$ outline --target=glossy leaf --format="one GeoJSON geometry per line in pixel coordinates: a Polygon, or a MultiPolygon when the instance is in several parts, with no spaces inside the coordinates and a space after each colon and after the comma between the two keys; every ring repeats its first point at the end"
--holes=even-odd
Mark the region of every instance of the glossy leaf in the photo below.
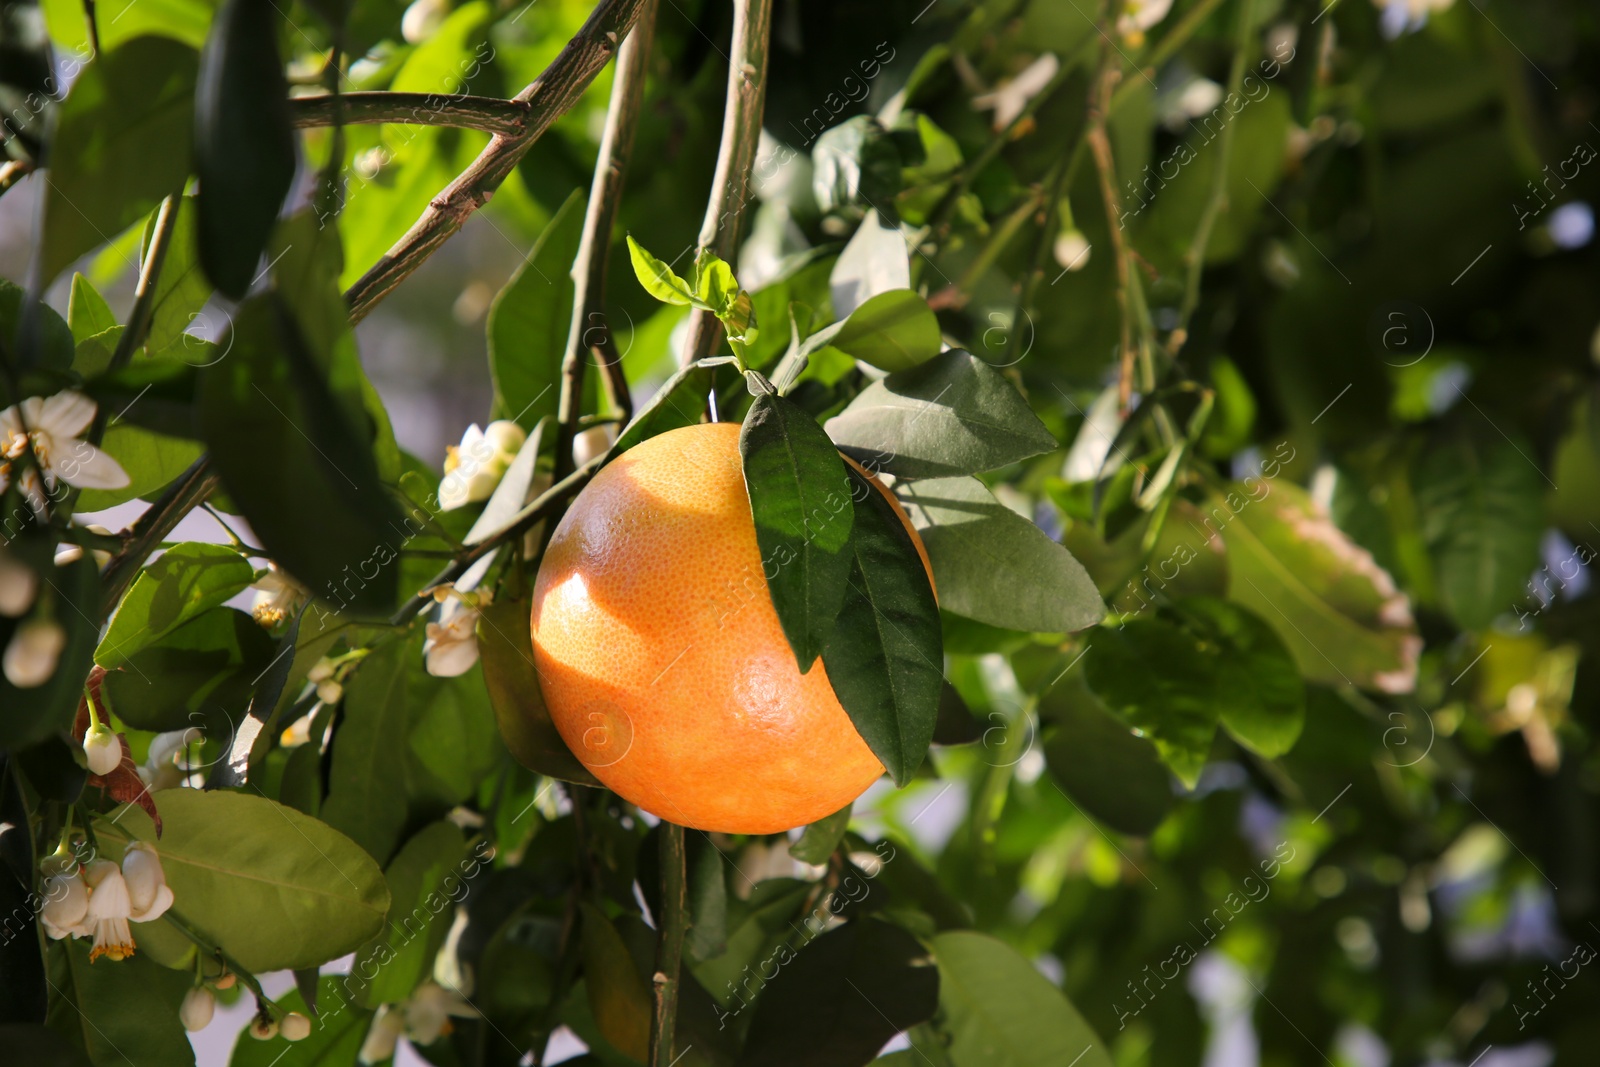
{"type": "Polygon", "coordinates": [[[79,343],[118,325],[116,316],[104,298],[87,278],[79,273],[75,273],[72,280],[67,318],[74,340],[79,343]]]}
{"type": "Polygon", "coordinates": [[[789,852],[795,858],[803,862],[815,865],[825,864],[843,840],[851,818],[852,807],[848,805],[839,811],[807,826],[799,839],[789,846],[789,852]]]}
{"type": "Polygon", "coordinates": [[[347,835],[379,862],[386,861],[399,843],[408,812],[405,772],[412,697],[408,688],[407,656],[417,654],[413,644],[393,641],[366,658],[345,689],[342,711],[345,718],[334,740],[327,790],[319,816],[331,827],[347,835]]]}
{"type": "Polygon", "coordinates": [[[490,367],[502,416],[513,420],[530,432],[543,417],[557,414],[560,386],[560,368],[567,344],[574,294],[571,270],[582,237],[585,201],[582,193],[574,191],[552,217],[523,263],[491,305],[487,325],[490,367]]]}
{"type": "Polygon", "coordinates": [[[166,731],[195,726],[211,727],[218,741],[229,744],[247,709],[254,687],[275,656],[274,641],[248,614],[230,607],[211,607],[121,659],[121,667],[108,672],[103,686],[113,713],[130,726],[143,730],[166,731]]]}
{"type": "Polygon", "coordinates": [[[1063,683],[1041,702],[1041,711],[1055,728],[1045,739],[1044,752],[1048,770],[1070,799],[1098,821],[1121,833],[1146,837],[1159,825],[1175,802],[1168,771],[1151,739],[1134,734],[1127,723],[1114,716],[1080,684],[1063,683]]]}
{"type": "Polygon", "coordinates": [[[237,595],[254,581],[256,571],[239,552],[227,546],[192,542],[170,548],[140,573],[120,605],[95,654],[96,663],[109,669],[124,665],[133,654],[153,644],[185,622],[237,595]]]}
{"type": "Polygon", "coordinates": [[[658,390],[621,433],[607,455],[613,459],[642,441],[670,430],[700,422],[707,398],[714,382],[718,364],[699,361],[676,371],[658,390]]]}
{"type": "MultiPolygon", "coordinates": [[[[177,1015],[177,1008],[192,982],[192,976],[163,967],[137,953],[126,961],[89,961],[90,941],[73,940],[52,942],[48,954],[49,981],[57,993],[45,1024],[85,1050],[92,1067],[125,1067],[129,1063],[159,1064],[163,1067],[192,1067],[196,1057],[177,1015]]],[[[8,1059],[18,1051],[7,1046],[8,1059]]]]}
{"type": "Polygon", "coordinates": [[[391,896],[390,913],[381,933],[358,952],[351,972],[371,979],[359,988],[360,1003],[371,1007],[405,1000],[421,979],[432,977],[433,960],[449,930],[454,904],[465,893],[463,857],[466,851],[460,828],[444,820],[428,825],[408,840],[385,869],[384,877],[391,896]]]}
{"type": "Polygon", "coordinates": [[[994,626],[1028,632],[1074,632],[1091,626],[1103,619],[1106,609],[1088,573],[1069,551],[999,501],[975,478],[962,477],[903,482],[895,490],[923,541],[932,564],[941,607],[994,626]]]}
{"type": "Polygon", "coordinates": [[[1001,467],[1056,448],[1056,441],[1009,382],[989,364],[962,350],[950,350],[915,368],[893,374],[868,386],[842,413],[826,423],[829,436],[847,453],[871,470],[880,470],[909,479],[977,473],[1001,467]]]}
{"type": "Polygon", "coordinates": [[[254,972],[315,966],[353,950],[379,931],[390,903],[380,868],[352,841],[322,823],[262,797],[251,794],[183,789],[165,791],[159,799],[165,830],[159,842],[146,815],[129,807],[97,823],[96,834],[102,844],[124,845],[133,837],[154,843],[175,898],[172,913],[254,972]]]}
{"type": "Polygon", "coordinates": [[[869,299],[851,313],[829,342],[835,348],[863,362],[889,372],[905,371],[927,362],[939,353],[941,342],[939,324],[927,302],[910,289],[885,291],[869,299]]]}
{"type": "Polygon", "coordinates": [[[1181,620],[1198,634],[1222,647],[1217,662],[1221,723],[1237,740],[1263,757],[1273,758],[1288,752],[1299,738],[1305,715],[1305,687],[1295,663],[1275,631],[1259,617],[1227,601],[1210,597],[1190,597],[1177,602],[1177,611],[1181,620]]]}
{"type": "Polygon", "coordinates": [[[296,149],[288,109],[288,89],[278,51],[279,13],[268,0],[223,0],[202,52],[195,97],[194,154],[199,187],[197,198],[199,261],[216,289],[235,300],[242,299],[258,274],[260,260],[296,170],[296,149]]]}
{"type": "Polygon", "coordinates": [[[852,561],[847,549],[853,524],[852,487],[845,474],[845,466],[832,442],[808,413],[777,394],[766,393],[754,399],[741,430],[739,444],[763,570],[777,615],[802,673],[808,672],[822,653],[844,600],[852,561]]]}
{"type": "Polygon", "coordinates": [[[96,58],[84,67],[60,111],[57,130],[51,146],[50,179],[46,194],[42,277],[49,280],[76,259],[143,219],[165,196],[179,192],[189,170],[198,60],[193,49],[166,37],[142,37],[96,58]]]}
{"type": "Polygon", "coordinates": [[[673,271],[670,266],[645,249],[629,235],[627,241],[632,266],[641,286],[654,298],[668,304],[684,306],[701,304],[703,300],[687,282],[673,271]]]}
{"type": "Polygon", "coordinates": [[[844,603],[822,658],[830,683],[857,730],[897,784],[904,785],[920,764],[931,741],[938,712],[943,671],[942,634],[934,591],[905,526],[879,490],[856,472],[850,471],[855,517],[850,547],[851,567],[844,603]]]}

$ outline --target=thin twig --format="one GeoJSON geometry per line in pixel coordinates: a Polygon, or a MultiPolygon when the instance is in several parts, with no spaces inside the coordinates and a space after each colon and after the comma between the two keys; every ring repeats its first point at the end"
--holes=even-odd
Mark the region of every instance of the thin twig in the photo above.
{"type": "Polygon", "coordinates": [[[114,371],[126,366],[131,360],[136,348],[143,343],[153,317],[156,292],[166,253],[182,206],[181,190],[163,200],[158,210],[150,245],[142,265],[135,292],[135,299],[130,315],[111,357],[107,370],[114,371]]]}
{"type": "MultiPolygon", "coordinates": [[[[1221,133],[1210,190],[1192,241],[1184,257],[1187,271],[1185,290],[1176,325],[1169,335],[1166,346],[1169,356],[1176,356],[1187,340],[1189,323],[1200,299],[1200,286],[1207,249],[1216,221],[1228,204],[1228,175],[1237,120],[1225,124],[1221,133]]],[[[1254,5],[1253,0],[1240,0],[1234,52],[1225,100],[1237,97],[1241,90],[1248,54],[1254,5]]]]}
{"type": "Polygon", "coordinates": [[[673,1062],[674,1035],[683,943],[687,926],[686,857],[684,827],[664,820],[661,824],[660,849],[661,889],[658,944],[652,985],[654,995],[650,1029],[649,1060],[651,1067],[669,1067],[673,1062]]]}
{"type": "Polygon", "coordinates": [[[369,91],[294,97],[289,101],[292,124],[299,129],[349,124],[386,124],[459,127],[512,137],[525,133],[534,109],[528,101],[456,94],[369,91]]]}
{"type": "Polygon", "coordinates": [[[1119,360],[1119,398],[1121,410],[1126,414],[1131,400],[1135,350],[1132,341],[1129,301],[1129,258],[1122,227],[1112,151],[1106,128],[1113,86],[1121,75],[1120,66],[1114,60],[1109,33],[1111,26],[1102,27],[1103,40],[1101,64],[1091,96],[1085,139],[1095,160],[1115,262],[1117,281],[1117,297],[1120,321],[1119,360]]]}
{"type": "Polygon", "coordinates": [[[626,377],[609,336],[609,324],[605,318],[606,276],[613,224],[619,206],[642,105],[655,20],[656,0],[647,0],[618,55],[608,116],[590,189],[583,234],[572,272],[575,286],[572,318],[562,369],[555,454],[555,474],[561,478],[573,468],[572,445],[581,411],[583,383],[590,352],[604,370],[608,393],[624,422],[631,416],[631,398],[626,377]]]}
{"type": "Polygon", "coordinates": [[[496,134],[475,161],[434,198],[414,226],[345,293],[352,324],[361,321],[379,301],[404,280],[486,203],[528,150],[551,125],[577,103],[585,89],[616,51],[621,39],[630,30],[645,0],[601,0],[580,30],[544,72],[514,99],[530,106],[528,124],[517,134],[496,134]]]}
{"type": "MultiPolygon", "coordinates": [[[[736,259],[742,232],[742,224],[751,194],[751,178],[759,143],[768,70],[772,0],[735,0],[729,71],[722,135],[716,171],[698,244],[732,264],[736,259]]],[[[719,320],[709,312],[697,308],[690,313],[688,335],[679,361],[683,367],[713,354],[722,329],[719,320]]]]}
{"type": "Polygon", "coordinates": [[[140,517],[125,533],[126,546],[108,562],[102,573],[101,619],[108,617],[139,572],[140,567],[183,517],[205,500],[220,485],[220,477],[210,469],[209,455],[201,455],[140,517]]]}

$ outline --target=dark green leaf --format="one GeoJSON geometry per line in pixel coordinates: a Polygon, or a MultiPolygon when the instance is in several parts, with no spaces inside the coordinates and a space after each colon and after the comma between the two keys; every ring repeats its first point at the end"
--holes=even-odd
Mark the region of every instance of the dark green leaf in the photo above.
{"type": "Polygon", "coordinates": [[[821,654],[843,603],[852,561],[848,551],[854,510],[844,464],[832,442],[807,412],[774,393],[757,396],[745,419],[739,439],[744,475],[767,583],[777,615],[802,673],[808,672],[821,654]]]}
{"type": "Polygon", "coordinates": [[[1038,527],[1002,504],[976,478],[943,478],[901,483],[896,490],[928,551],[941,607],[994,626],[1027,632],[1073,632],[1092,626],[1104,617],[1105,607],[1089,575],[1069,551],[1045,535],[1038,527]]]}
{"type": "Polygon", "coordinates": [[[1132,732],[1127,724],[1108,712],[1081,684],[1063,684],[1044,698],[1040,707],[1055,727],[1043,745],[1048,770],[1070,798],[1090,815],[1115,831],[1138,836],[1148,836],[1160,823],[1175,802],[1168,772],[1153,742],[1132,732]]]}
{"type": "Polygon", "coordinates": [[[405,539],[398,511],[380,482],[369,434],[350,423],[349,406],[334,394],[296,321],[277,293],[266,293],[244,304],[237,314],[228,358],[204,369],[201,376],[201,429],[226,488],[274,559],[316,594],[343,609],[383,610],[392,606],[396,593],[395,544],[405,539]],[[307,513],[319,517],[314,529],[300,520],[307,513]]]}
{"type": "Polygon", "coordinates": [[[613,1047],[642,1063],[647,1057],[651,1010],[650,991],[634,966],[626,944],[613,925],[597,907],[585,901],[581,903],[584,972],[590,1010],[601,1033],[613,1047]]]}
{"type": "Polygon", "coordinates": [[[824,1063],[841,1067],[857,1067],[871,1061],[886,1042],[896,1034],[932,1017],[940,1001],[940,975],[920,941],[901,928],[873,919],[857,919],[816,938],[795,953],[785,945],[777,958],[782,967],[762,992],[739,1063],[758,1067],[788,1067],[824,1063]]]}
{"type": "MultiPolygon", "coordinates": [[[[159,1065],[163,1067],[192,1067],[195,1055],[176,1012],[193,979],[191,975],[162,967],[141,953],[121,961],[89,961],[90,942],[76,939],[52,942],[47,963],[54,992],[46,1025],[86,1051],[93,1067],[126,1067],[129,1063],[159,1065]]],[[[7,1047],[8,1062],[16,1050],[7,1047]]]]}
{"type": "Polygon", "coordinates": [[[542,697],[531,648],[530,610],[526,601],[507,601],[491,604],[479,614],[478,635],[483,674],[502,740],[515,758],[530,769],[549,776],[588,785],[599,785],[591,773],[574,757],[556,729],[542,697]]]}
{"type": "Polygon", "coordinates": [[[1180,619],[1202,637],[1220,646],[1217,662],[1219,699],[1222,725],[1244,746],[1269,759],[1288,753],[1299,737],[1305,716],[1305,686],[1282,640],[1264,620],[1235,604],[1214,597],[1188,597],[1176,604],[1180,619]]]}
{"type": "Polygon", "coordinates": [[[531,431],[541,418],[557,413],[560,385],[560,367],[567,344],[574,294],[571,270],[582,236],[585,213],[583,193],[575,190],[552,217],[524,263],[491,304],[487,329],[490,367],[498,399],[500,415],[531,431]]]}
{"type": "Polygon", "coordinates": [[[463,892],[462,873],[465,847],[460,828],[445,820],[430,824],[408,840],[384,871],[391,898],[390,914],[382,932],[357,953],[352,973],[372,977],[359,989],[357,1000],[369,1007],[405,1000],[420,981],[432,975],[433,960],[450,928],[454,910],[446,906],[463,892]]]}
{"type": "MultiPolygon", "coordinates": [[[[65,371],[73,365],[75,350],[73,334],[67,324],[55,310],[44,303],[32,300],[22,288],[7,280],[0,278],[0,340],[10,352],[29,356],[34,364],[46,370],[65,371]],[[31,335],[25,331],[25,310],[31,314],[31,335]]],[[[0,383],[0,397],[5,397],[9,390],[9,383],[0,383]]]]}
{"type": "MultiPolygon", "coordinates": [[[[137,427],[166,439],[197,437],[196,398],[200,377],[197,367],[179,360],[163,356],[140,359],[116,371],[93,377],[84,384],[83,391],[106,409],[111,426],[108,435],[125,426],[137,427]]],[[[121,327],[115,327],[115,333],[120,334],[121,327]]]]}
{"type": "Polygon", "coordinates": [[[92,1067],[92,1062],[80,1047],[43,1025],[12,1023],[0,1025],[0,1047],[7,1049],[8,1055],[16,1057],[16,1062],[28,1064],[32,1067],[92,1067]]]}
{"type": "Polygon", "coordinates": [[[46,196],[42,277],[48,281],[86,252],[109,241],[145,217],[166,196],[178,192],[189,170],[198,59],[191,48],[167,38],[150,36],[131,41],[114,51],[105,52],[84,67],[60,111],[56,135],[51,145],[50,180],[46,196]]]}
{"type": "Polygon", "coordinates": [[[924,363],[939,353],[941,341],[939,324],[927,302],[911,290],[902,289],[878,293],[852,312],[829,342],[835,348],[861,361],[889,372],[905,371],[924,363]]]}
{"type": "Polygon", "coordinates": [[[288,107],[288,88],[278,51],[279,13],[270,0],[223,0],[202,52],[195,96],[194,127],[194,160],[200,188],[197,198],[199,261],[216,289],[236,300],[242,299],[258,274],[260,259],[296,172],[296,151],[288,107]]]}
{"type": "Polygon", "coordinates": [[[852,806],[848,805],[839,811],[807,826],[802,836],[789,847],[790,854],[800,861],[815,865],[825,864],[843,840],[850,821],[852,806]]]}
{"type": "Polygon", "coordinates": [[[273,660],[274,641],[247,613],[230,608],[213,606],[119,660],[122,666],[107,673],[104,692],[113,712],[128,725],[141,730],[168,731],[194,726],[209,727],[224,746],[231,744],[234,731],[240,724],[257,680],[273,660]]]}
{"type": "Polygon", "coordinates": [[[319,815],[330,826],[347,835],[379,861],[386,861],[398,844],[408,813],[405,773],[411,697],[408,688],[408,656],[418,655],[413,643],[393,641],[375,651],[364,660],[344,691],[343,720],[334,737],[327,795],[319,815]]]}
{"type": "Polygon", "coordinates": [[[120,604],[95,654],[96,663],[109,669],[123,666],[134,653],[155,644],[183,623],[237,595],[254,581],[255,569],[238,551],[226,546],[193,542],[173,546],[141,572],[120,604]]]}
{"type": "Polygon", "coordinates": [[[235,792],[173,789],[158,796],[165,831],[158,842],[148,817],[131,806],[95,824],[100,844],[124,845],[134,837],[154,844],[176,899],[171,912],[213,944],[218,944],[244,967],[256,972],[314,966],[354,950],[380,930],[390,901],[380,868],[349,839],[316,820],[259,796],[235,792]]]}
{"type": "Polygon", "coordinates": [[[853,724],[897,784],[903,785],[917,769],[931,740],[937,718],[943,670],[942,634],[933,589],[907,530],[880,491],[855,471],[849,472],[855,501],[854,529],[850,545],[852,565],[845,601],[822,658],[831,684],[853,724]]]}
{"type": "Polygon", "coordinates": [[[920,478],[976,473],[1001,467],[1056,448],[1056,441],[1014,387],[996,370],[968,352],[952,349],[911,370],[898,372],[868,386],[842,413],[826,423],[829,434],[842,450],[871,470],[884,470],[899,477],[920,478]]]}

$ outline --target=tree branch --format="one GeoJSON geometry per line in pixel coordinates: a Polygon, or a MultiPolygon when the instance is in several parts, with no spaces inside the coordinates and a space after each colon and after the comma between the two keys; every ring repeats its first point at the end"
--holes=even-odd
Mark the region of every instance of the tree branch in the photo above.
{"type": "Polygon", "coordinates": [[[1120,67],[1113,59],[1110,33],[1113,29],[1107,24],[1100,29],[1103,40],[1101,64],[1091,95],[1085,139],[1095,160],[1115,262],[1117,281],[1117,297],[1120,321],[1119,356],[1119,398],[1121,410],[1127,412],[1131,399],[1135,352],[1132,340],[1129,301],[1129,256],[1120,219],[1120,210],[1111,145],[1106,130],[1114,86],[1120,76],[1120,67]]]}
{"type": "Polygon", "coordinates": [[[601,0],[587,21],[540,76],[513,99],[529,106],[528,124],[517,134],[496,134],[476,160],[441,192],[402,239],[345,293],[352,323],[357,323],[463,225],[466,219],[486,203],[528,150],[557,118],[575,106],[588,85],[614,54],[622,37],[629,32],[646,0],[601,0]]]}
{"type": "MultiPolygon", "coordinates": [[[[767,77],[772,0],[735,0],[730,63],[722,137],[716,170],[698,245],[714,252],[723,259],[733,264],[737,256],[762,122],[767,77]]],[[[684,367],[713,353],[721,330],[719,321],[710,313],[696,308],[690,315],[688,335],[679,361],[684,367]]]]}
{"type": "Polygon", "coordinates": [[[653,982],[653,1008],[650,1027],[649,1060],[651,1067],[669,1067],[673,1062],[673,1047],[682,950],[687,924],[686,863],[685,831],[682,826],[664,820],[660,825],[661,914],[657,916],[659,932],[653,982]]]}
{"type": "Polygon", "coordinates": [[[562,371],[555,453],[555,476],[561,477],[573,468],[572,445],[582,404],[583,383],[590,351],[604,370],[609,396],[625,424],[631,414],[631,394],[604,316],[606,277],[613,224],[619,206],[642,105],[655,21],[656,0],[645,0],[638,18],[618,54],[611,99],[589,195],[583,234],[572,272],[575,288],[572,317],[562,371]]]}
{"type": "Polygon", "coordinates": [[[292,124],[298,128],[324,127],[340,124],[391,124],[462,127],[514,138],[526,132],[534,108],[528,101],[456,94],[401,92],[348,92],[290,98],[289,104],[292,124]]]}

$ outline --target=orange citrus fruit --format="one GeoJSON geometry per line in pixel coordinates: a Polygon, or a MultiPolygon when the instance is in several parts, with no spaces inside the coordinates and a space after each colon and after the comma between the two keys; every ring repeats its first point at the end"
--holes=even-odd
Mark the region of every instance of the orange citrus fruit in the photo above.
{"type": "MultiPolygon", "coordinates": [[[[838,702],[820,660],[801,674],[769,595],[742,471],[738,424],[714,423],[680,428],[646,440],[604,467],[576,498],[553,534],[536,580],[531,617],[532,643],[543,695],[557,729],[579,760],[619,796],[664,819],[701,830],[756,834],[779,832],[829,816],[857,798],[884,771],[838,702]]],[[[907,521],[914,542],[927,568],[926,551],[907,521]]],[[[902,519],[898,502],[879,485],[902,519]]]]}

